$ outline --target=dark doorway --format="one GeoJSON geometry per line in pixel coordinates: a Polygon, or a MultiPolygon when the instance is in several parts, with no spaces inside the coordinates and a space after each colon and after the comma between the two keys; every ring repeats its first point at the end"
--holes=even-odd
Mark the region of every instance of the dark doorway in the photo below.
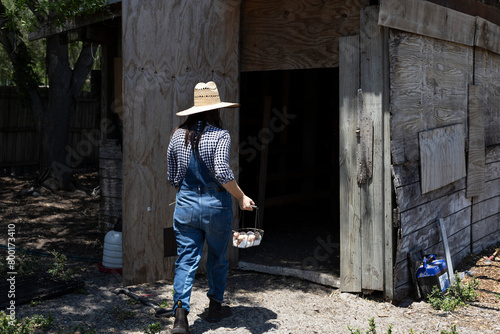
{"type": "MultiPolygon", "coordinates": [[[[339,110],[338,91],[339,73],[338,68],[282,71],[252,72],[241,73],[240,142],[240,166],[239,181],[242,188],[263,210],[262,224],[265,234],[260,246],[240,250],[240,261],[270,266],[290,267],[298,269],[311,270],[339,275],[339,189],[338,185],[339,129],[338,118],[339,110]],[[261,193],[265,186],[265,196],[259,196],[259,189],[261,193]]],[[[254,213],[245,213],[244,225],[251,228],[254,223],[254,213]]]]}

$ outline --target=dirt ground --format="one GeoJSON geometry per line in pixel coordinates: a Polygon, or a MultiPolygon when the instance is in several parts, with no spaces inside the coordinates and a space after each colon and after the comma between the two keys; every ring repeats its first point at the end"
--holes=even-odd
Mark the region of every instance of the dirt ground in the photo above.
{"type": "MultiPolygon", "coordinates": [[[[341,333],[350,333],[349,327],[364,332],[369,329],[368,320],[374,318],[378,333],[386,333],[390,325],[393,333],[440,333],[455,324],[459,333],[500,333],[500,261],[493,259],[490,264],[484,263],[494,250],[493,246],[482,254],[471,255],[455,266],[458,271],[466,273],[465,280],[475,277],[479,280],[479,298],[467,307],[450,313],[435,310],[426,302],[408,298],[398,305],[387,302],[379,294],[361,295],[342,293],[338,290],[295,278],[270,275],[233,269],[229,273],[226,301],[232,308],[234,315],[217,324],[209,324],[202,319],[208,305],[206,276],[197,274],[192,297],[192,307],[189,317],[192,333],[341,333]]],[[[84,282],[83,288],[51,299],[41,299],[16,307],[16,319],[39,314],[54,317],[53,325],[44,333],[144,333],[151,324],[159,323],[164,334],[174,320],[170,317],[156,317],[154,307],[141,304],[122,294],[112,292],[122,286],[120,274],[99,272],[96,264],[102,257],[103,234],[98,227],[99,196],[92,196],[91,192],[98,184],[98,173],[77,174],[77,179],[83,191],[53,193],[33,186],[33,177],[0,176],[0,232],[1,255],[5,258],[9,224],[16,224],[15,245],[21,249],[37,250],[29,256],[38,264],[50,263],[51,258],[43,256],[53,250],[69,255],[69,268],[78,270],[77,278],[84,282]]],[[[131,291],[157,305],[165,301],[171,308],[172,298],[172,281],[162,281],[126,287],[131,291]]],[[[7,298],[3,291],[0,301],[7,298]]]]}

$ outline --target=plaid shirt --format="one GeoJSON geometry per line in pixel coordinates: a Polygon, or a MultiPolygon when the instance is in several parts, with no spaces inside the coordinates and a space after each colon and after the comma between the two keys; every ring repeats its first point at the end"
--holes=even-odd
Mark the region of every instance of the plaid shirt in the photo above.
{"type": "MultiPolygon", "coordinates": [[[[229,132],[218,128],[208,124],[203,130],[198,147],[201,158],[218,182],[222,184],[232,181],[234,179],[234,175],[229,165],[229,160],[231,141],[229,132]]],[[[174,133],[171,139],[167,150],[168,180],[175,188],[179,187],[187,171],[191,156],[191,142],[185,147],[185,129],[177,129],[174,133]]]]}

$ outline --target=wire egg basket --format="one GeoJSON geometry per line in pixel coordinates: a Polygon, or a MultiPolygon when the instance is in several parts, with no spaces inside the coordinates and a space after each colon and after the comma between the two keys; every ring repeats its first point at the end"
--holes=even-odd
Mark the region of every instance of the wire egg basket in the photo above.
{"type": "MultiPolygon", "coordinates": [[[[256,246],[260,245],[264,234],[264,230],[257,228],[259,221],[258,207],[253,206],[255,213],[255,219],[253,228],[248,228],[242,227],[237,230],[233,230],[232,239],[232,246],[239,248],[247,248],[256,246]]],[[[244,213],[240,212],[240,225],[244,227],[244,213]]]]}

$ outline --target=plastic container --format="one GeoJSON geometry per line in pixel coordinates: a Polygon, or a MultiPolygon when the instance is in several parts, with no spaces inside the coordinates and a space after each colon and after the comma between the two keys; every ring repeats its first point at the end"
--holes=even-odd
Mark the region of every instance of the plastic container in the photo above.
{"type": "Polygon", "coordinates": [[[422,296],[425,297],[431,293],[434,286],[437,286],[442,292],[446,290],[450,285],[449,281],[447,265],[446,261],[443,259],[437,259],[435,255],[430,255],[424,258],[424,263],[417,270],[416,274],[418,283],[422,296]]]}
{"type": "Polygon", "coordinates": [[[122,232],[114,229],[106,233],[104,240],[103,258],[102,265],[107,268],[118,269],[123,268],[123,259],[122,236],[122,232]]]}

